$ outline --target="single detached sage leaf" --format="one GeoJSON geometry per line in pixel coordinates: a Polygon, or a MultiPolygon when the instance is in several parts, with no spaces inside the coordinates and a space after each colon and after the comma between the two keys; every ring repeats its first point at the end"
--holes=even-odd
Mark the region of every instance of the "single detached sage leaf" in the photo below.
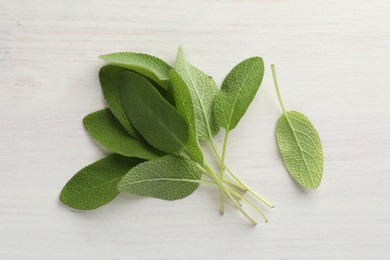
{"type": "Polygon", "coordinates": [[[83,120],[84,127],[93,139],[111,151],[126,156],[147,159],[153,159],[162,155],[162,153],[144,142],[134,138],[135,137],[130,136],[110,111],[109,109],[104,109],[87,115],[83,120]]]}
{"type": "Polygon", "coordinates": [[[203,163],[203,154],[199,146],[196,134],[195,118],[193,105],[190,92],[186,85],[186,84],[180,76],[175,70],[171,70],[170,75],[170,79],[171,85],[170,89],[172,92],[177,110],[181,116],[185,119],[189,127],[189,136],[188,141],[186,145],[186,150],[190,158],[196,162],[203,163]]]}
{"type": "Polygon", "coordinates": [[[279,148],[282,154],[285,165],[292,176],[302,185],[308,188],[313,189],[317,188],[320,184],[323,171],[323,157],[322,148],[319,135],[318,133],[307,117],[300,113],[295,111],[286,111],[278,120],[276,128],[276,135],[279,148]]]}
{"type": "Polygon", "coordinates": [[[179,47],[176,60],[176,70],[186,84],[190,92],[194,108],[197,137],[201,140],[210,139],[219,132],[219,127],[215,123],[212,116],[212,106],[213,100],[219,89],[213,79],[203,72],[191,65],[185,57],[183,49],[179,47]]]}
{"type": "Polygon", "coordinates": [[[145,77],[135,72],[128,71],[122,74],[121,101],[127,116],[132,124],[148,143],[160,150],[169,153],[176,153],[186,145],[188,140],[188,124],[172,105],[168,103],[145,77]]]}
{"type": "Polygon", "coordinates": [[[243,61],[234,67],[225,79],[220,90],[214,100],[213,108],[214,116],[218,126],[222,127],[229,131],[235,128],[240,120],[247,110],[250,104],[254,98],[259,88],[263,78],[264,72],[264,64],[262,58],[258,57],[253,57],[243,61]]]}
{"type": "Polygon", "coordinates": [[[151,79],[157,83],[163,88],[167,89],[169,84],[169,71],[173,68],[168,64],[159,58],[147,54],[131,52],[119,52],[99,56],[101,59],[106,61],[114,65],[125,68],[130,69],[139,73],[151,79]]]}
{"type": "Polygon", "coordinates": [[[158,198],[166,200],[174,200],[181,199],[190,195],[198,188],[201,176],[199,169],[195,163],[178,155],[166,155],[166,156],[153,160],[142,163],[132,169],[122,178],[117,187],[119,192],[126,192],[141,196],[146,196],[158,198]]]}
{"type": "Polygon", "coordinates": [[[100,81],[103,93],[105,99],[107,104],[111,111],[122,125],[128,132],[132,136],[139,139],[140,135],[131,124],[125,113],[124,109],[123,109],[120,97],[121,75],[126,69],[118,67],[111,65],[106,65],[100,69],[99,76],[100,81]]]}
{"type": "Polygon", "coordinates": [[[62,190],[60,196],[60,201],[71,208],[82,210],[92,210],[100,207],[112,201],[119,193],[117,190],[117,185],[121,178],[132,168],[143,161],[143,160],[136,158],[129,158],[114,154],[113,154],[90,165],[84,168],[74,175],[67,183],[62,190]]]}
{"type": "Polygon", "coordinates": [[[297,182],[306,187],[312,189],[316,189],[320,184],[323,173],[323,155],[321,141],[318,133],[307,117],[300,113],[295,111],[287,111],[284,106],[278,86],[274,65],[271,65],[275,86],[279,101],[283,111],[283,115],[279,119],[276,126],[276,136],[278,145],[283,158],[284,164],[289,172],[297,182]]]}

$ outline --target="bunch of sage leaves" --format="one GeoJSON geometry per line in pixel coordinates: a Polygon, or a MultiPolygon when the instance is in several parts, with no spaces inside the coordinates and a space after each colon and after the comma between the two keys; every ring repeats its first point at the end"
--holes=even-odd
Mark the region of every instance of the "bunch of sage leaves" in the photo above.
{"type": "MultiPolygon", "coordinates": [[[[232,202],[253,225],[257,223],[243,207],[243,202],[252,207],[267,221],[265,216],[252,200],[254,198],[273,209],[273,205],[240,180],[226,165],[225,158],[229,132],[235,128],[253,100],[262,82],[264,74],[264,63],[261,57],[251,57],[237,64],[227,76],[219,90],[212,78],[189,63],[180,46],[177,55],[175,69],[159,58],[147,54],[128,52],[112,53],[99,57],[110,64],[100,68],[99,77],[104,97],[108,108],[87,115],[82,121],[86,130],[94,140],[113,153],[81,170],[68,181],[60,195],[60,200],[69,207],[81,210],[90,210],[98,208],[110,202],[121,192],[167,200],[175,200],[185,198],[194,192],[201,183],[217,187],[220,191],[220,213],[224,214],[225,198],[232,202]],[[208,162],[199,143],[208,141],[219,163],[219,168],[216,172],[208,162]],[[213,138],[221,128],[225,128],[225,135],[221,153],[219,153],[213,138]],[[251,199],[247,197],[246,193],[252,194],[251,199]]],[[[286,111],[282,102],[277,84],[274,67],[272,67],[275,85],[283,113],[277,124],[276,133],[277,139],[286,167],[297,182],[309,188],[317,188],[321,180],[323,159],[320,140],[317,132],[305,116],[295,111],[286,111]]]]}

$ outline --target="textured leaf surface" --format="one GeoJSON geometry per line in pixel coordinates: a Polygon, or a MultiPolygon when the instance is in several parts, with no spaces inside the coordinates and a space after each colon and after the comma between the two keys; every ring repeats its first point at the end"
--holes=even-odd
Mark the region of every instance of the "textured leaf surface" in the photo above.
{"type": "Polygon", "coordinates": [[[93,139],[111,151],[126,156],[147,159],[152,159],[161,156],[161,152],[155,149],[143,141],[138,140],[131,136],[126,131],[110,111],[109,109],[104,109],[87,115],[83,120],[84,127],[93,139]]]}
{"type": "Polygon", "coordinates": [[[133,167],[142,162],[142,159],[132,158],[128,158],[113,154],[82,169],[69,180],[61,192],[60,197],[60,201],[69,207],[81,210],[90,210],[98,208],[108,203],[116,197],[119,193],[117,190],[117,185],[121,178],[133,167]]]}
{"type": "Polygon", "coordinates": [[[174,153],[178,151],[186,145],[188,140],[188,126],[186,122],[173,106],[166,101],[147,79],[137,73],[129,71],[122,74],[121,100],[126,114],[136,129],[145,139],[148,143],[157,148],[168,153],[174,153]]]}
{"type": "Polygon", "coordinates": [[[190,93],[185,83],[178,73],[174,70],[171,70],[170,75],[171,88],[175,102],[177,110],[187,123],[189,127],[189,136],[188,141],[186,145],[187,150],[191,159],[200,163],[204,162],[203,161],[203,154],[199,146],[196,134],[195,118],[193,105],[190,93]]]}
{"type": "Polygon", "coordinates": [[[100,69],[99,76],[100,81],[103,92],[103,94],[107,104],[111,111],[122,125],[129,133],[133,137],[139,138],[139,134],[131,124],[125,113],[124,109],[123,109],[120,97],[121,75],[126,69],[110,65],[106,65],[100,69]]]}
{"type": "Polygon", "coordinates": [[[290,173],[296,180],[300,184],[308,188],[313,189],[317,188],[320,184],[323,172],[323,156],[320,138],[318,133],[307,117],[300,113],[295,111],[290,111],[283,114],[278,120],[276,128],[276,135],[278,144],[286,167],[290,173]]]}
{"type": "Polygon", "coordinates": [[[212,116],[212,105],[214,97],[218,91],[218,87],[212,78],[190,64],[187,60],[181,47],[179,47],[176,62],[176,67],[175,69],[185,82],[190,92],[194,108],[197,136],[200,140],[211,139],[214,135],[218,133],[219,129],[215,123],[212,116]]]}
{"type": "Polygon", "coordinates": [[[233,68],[231,72],[227,76],[224,81],[220,91],[219,91],[214,100],[213,109],[215,119],[218,125],[228,130],[234,129],[247,110],[250,104],[255,96],[262,81],[264,73],[264,64],[262,58],[258,57],[253,57],[243,61],[233,68]]]}
{"type": "Polygon", "coordinates": [[[139,73],[151,79],[157,83],[164,88],[167,89],[169,84],[169,71],[173,68],[168,64],[159,58],[147,54],[130,52],[119,52],[99,56],[100,58],[114,65],[125,68],[130,69],[139,73]]]}
{"type": "Polygon", "coordinates": [[[122,179],[118,184],[118,190],[121,192],[126,192],[142,196],[148,196],[168,200],[174,200],[181,199],[188,196],[198,188],[201,175],[195,163],[178,155],[168,155],[163,157],[142,163],[130,170],[122,179]]]}

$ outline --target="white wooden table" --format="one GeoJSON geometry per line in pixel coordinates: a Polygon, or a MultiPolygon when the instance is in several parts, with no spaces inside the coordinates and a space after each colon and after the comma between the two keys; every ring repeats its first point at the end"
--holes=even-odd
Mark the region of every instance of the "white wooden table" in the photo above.
{"type": "MultiPolygon", "coordinates": [[[[120,1],[0,0],[0,259],[390,259],[390,2],[386,0],[270,1],[221,1],[120,1]],[[104,153],[87,135],[81,124],[82,116],[104,107],[97,75],[102,63],[97,55],[118,51],[137,51],[153,54],[173,63],[179,43],[183,46],[192,63],[214,77],[219,85],[230,69],[242,59],[256,55],[263,56],[267,64],[265,79],[252,105],[238,127],[232,132],[228,147],[227,162],[236,172],[257,191],[277,205],[273,210],[264,209],[271,223],[260,223],[254,228],[231,206],[224,217],[218,214],[218,192],[209,187],[202,187],[185,200],[173,202],[123,195],[99,210],[82,213],[70,210],[57,201],[62,187],[72,175],[84,166],[102,157],[104,153]],[[297,187],[284,168],[277,150],[274,134],[275,124],[281,112],[273,87],[269,67],[272,62],[276,64],[282,93],[287,107],[303,112],[309,117],[320,133],[325,157],[325,169],[322,184],[317,191],[307,191],[297,187]]],[[[223,137],[222,132],[216,137],[220,146],[223,137]]]]}

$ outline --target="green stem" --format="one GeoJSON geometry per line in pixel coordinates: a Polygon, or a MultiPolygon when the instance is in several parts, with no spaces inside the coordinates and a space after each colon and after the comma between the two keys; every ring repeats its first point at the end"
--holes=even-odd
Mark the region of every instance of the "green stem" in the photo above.
{"type": "Polygon", "coordinates": [[[234,195],[240,199],[243,199],[244,197],[244,196],[235,190],[230,187],[227,188],[232,192],[233,196],[234,195]]]}
{"type": "Polygon", "coordinates": [[[219,153],[216,147],[216,146],[214,141],[211,137],[209,141],[210,142],[212,149],[218,160],[220,161],[221,159],[219,155],[219,153]]]}
{"type": "Polygon", "coordinates": [[[213,179],[214,181],[219,187],[229,198],[237,207],[241,212],[248,220],[250,222],[254,225],[258,224],[257,223],[253,218],[249,216],[249,215],[246,211],[242,209],[241,205],[231,194],[225,187],[220,180],[214,173],[211,169],[209,165],[206,162],[204,166],[203,164],[203,169],[207,172],[209,177],[213,179]]]}
{"type": "MultiPolygon", "coordinates": [[[[219,177],[221,181],[222,182],[224,178],[223,175],[224,170],[225,166],[224,161],[225,163],[225,159],[227,143],[229,132],[230,131],[226,130],[222,149],[222,154],[220,162],[220,166],[219,177]]],[[[223,216],[224,212],[224,194],[221,190],[220,192],[220,212],[223,216]]]]}
{"type": "Polygon", "coordinates": [[[234,188],[241,193],[244,193],[248,191],[248,190],[243,187],[241,187],[243,186],[236,183],[229,179],[225,178],[224,179],[223,181],[229,185],[230,186],[234,188]]]}
{"type": "Polygon", "coordinates": [[[232,189],[233,190],[231,190],[234,195],[239,196],[241,197],[238,197],[246,202],[256,210],[263,218],[266,223],[268,223],[268,219],[266,217],[258,207],[252,202],[240,194],[236,191],[232,189]]]}
{"type": "Polygon", "coordinates": [[[227,189],[230,190],[231,190],[232,194],[236,199],[238,203],[240,206],[240,207],[244,207],[243,206],[240,202],[240,201],[243,197],[241,194],[236,191],[233,192],[231,188],[231,187],[226,186],[227,189]]]}
{"type": "MultiPolygon", "coordinates": [[[[253,203],[249,200],[247,199],[240,193],[232,187],[224,185],[223,185],[225,188],[229,190],[232,194],[233,195],[239,199],[243,200],[249,204],[251,206],[262,216],[266,223],[268,222],[268,219],[266,217],[258,207],[253,203]]],[[[205,180],[190,180],[193,182],[201,183],[216,186],[218,186],[219,185],[214,182],[205,180]]],[[[240,206],[242,207],[242,204],[238,201],[237,201],[240,206]]]]}
{"type": "Polygon", "coordinates": [[[249,193],[250,193],[255,197],[265,204],[266,205],[271,208],[274,208],[274,206],[273,204],[269,202],[254,191],[249,187],[242,182],[241,181],[237,176],[226,167],[226,169],[231,176],[242,186],[246,189],[247,189],[249,193]]]}
{"type": "Polygon", "coordinates": [[[225,186],[230,192],[231,190],[232,195],[236,197],[237,198],[237,202],[239,203],[242,208],[243,205],[239,202],[241,201],[238,201],[243,199],[243,194],[239,193],[238,191],[233,188],[229,186],[225,186]]]}
{"type": "MultiPolygon", "coordinates": [[[[242,195],[246,192],[247,192],[247,190],[242,188],[242,187],[229,179],[224,178],[222,184],[226,187],[234,190],[242,195]]],[[[199,168],[202,172],[208,176],[210,175],[203,169],[203,168],[199,166],[199,168]]],[[[205,180],[201,180],[207,182],[209,183],[207,184],[212,184],[216,186],[219,186],[214,182],[205,180]]]]}
{"type": "MultiPolygon", "coordinates": [[[[271,208],[275,208],[273,204],[269,202],[254,191],[249,187],[242,182],[225,164],[225,168],[228,173],[236,180],[238,184],[242,186],[243,189],[249,191],[252,195],[258,199],[266,205],[271,208]]],[[[211,138],[210,143],[211,145],[215,155],[222,165],[221,158],[216,148],[214,141],[211,138]]]]}
{"type": "MultiPolygon", "coordinates": [[[[243,195],[241,190],[240,189],[241,187],[232,182],[230,183],[225,181],[227,180],[225,178],[223,185],[223,186],[229,190],[234,192],[234,196],[238,198],[236,199],[242,199],[243,195]],[[237,186],[235,188],[233,185],[233,184],[237,186]]],[[[212,181],[203,180],[197,181],[199,180],[195,180],[192,182],[202,183],[214,186],[215,187],[220,187],[216,183],[212,181]]],[[[204,168],[199,167],[203,172],[205,174],[208,176],[210,175],[203,169],[204,168]]],[[[239,206],[242,206],[241,203],[240,204],[238,200],[237,202],[241,205],[239,206]]]]}
{"type": "Polygon", "coordinates": [[[206,180],[194,180],[194,182],[198,182],[198,183],[211,185],[216,186],[218,186],[215,182],[206,180]]]}
{"type": "Polygon", "coordinates": [[[286,110],[284,106],[283,101],[280,94],[277,78],[276,74],[275,65],[273,64],[272,63],[271,67],[273,79],[275,88],[278,98],[280,104],[283,112],[285,115],[286,111],[286,110]]]}

